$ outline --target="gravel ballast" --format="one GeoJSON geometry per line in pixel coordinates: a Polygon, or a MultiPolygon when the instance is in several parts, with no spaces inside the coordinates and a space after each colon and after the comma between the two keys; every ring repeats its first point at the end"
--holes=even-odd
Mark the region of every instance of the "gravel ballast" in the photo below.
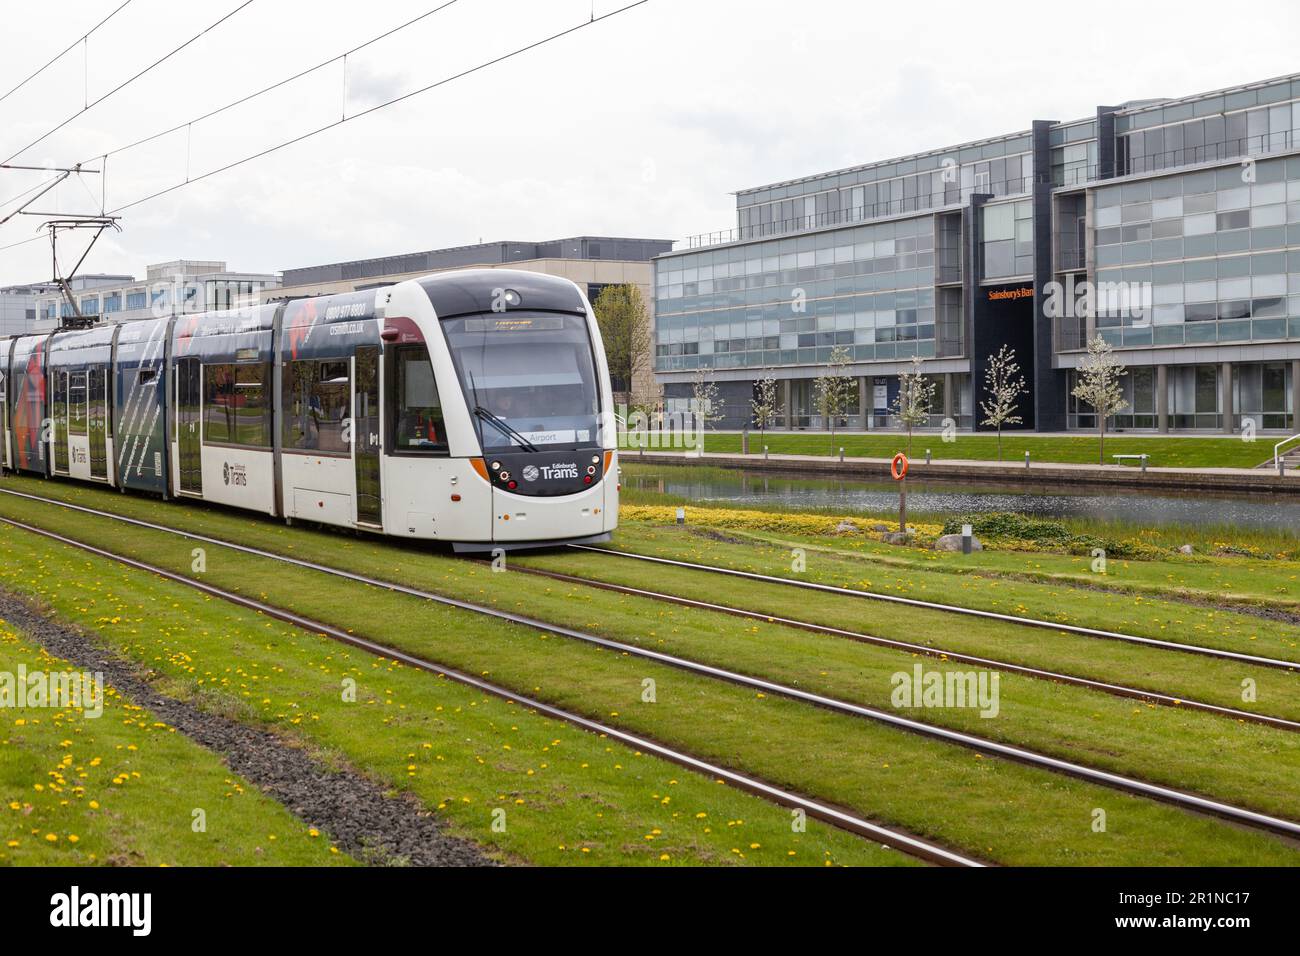
{"type": "Polygon", "coordinates": [[[200,745],[220,755],[232,770],[278,801],[303,822],[326,833],[341,850],[366,863],[381,865],[443,866],[494,865],[475,843],[447,834],[435,817],[410,796],[391,796],[355,769],[326,767],[301,748],[267,730],[250,726],[159,693],[138,664],[123,658],[86,635],[37,610],[9,592],[0,590],[0,619],[19,631],[22,636],[82,670],[102,673],[106,684],[200,745]]]}

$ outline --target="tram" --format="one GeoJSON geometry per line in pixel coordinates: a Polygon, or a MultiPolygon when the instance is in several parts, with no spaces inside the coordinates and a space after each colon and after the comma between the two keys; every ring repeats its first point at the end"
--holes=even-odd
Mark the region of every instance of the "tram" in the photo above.
{"type": "Polygon", "coordinates": [[[393,536],[444,541],[464,552],[607,541],[618,518],[616,431],[608,369],[595,316],[581,289],[566,279],[515,270],[480,269],[438,274],[372,290],[0,340],[0,466],[15,472],[79,480],[175,498],[209,501],[283,518],[362,529],[393,536]]]}

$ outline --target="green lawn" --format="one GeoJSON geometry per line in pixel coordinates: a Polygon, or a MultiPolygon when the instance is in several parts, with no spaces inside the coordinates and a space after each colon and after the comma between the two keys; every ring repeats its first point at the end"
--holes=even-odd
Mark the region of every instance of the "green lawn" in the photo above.
{"type": "MultiPolygon", "coordinates": [[[[152,717],[150,713],[106,687],[103,713],[95,718],[81,708],[13,708],[0,714],[0,865],[70,866],[92,864],[214,866],[239,865],[327,865],[350,862],[345,855],[332,851],[327,835],[313,836],[309,828],[280,805],[231,771],[220,758],[152,717]],[[195,810],[203,810],[203,829],[194,830],[195,810]]],[[[65,662],[51,657],[0,621],[0,670],[14,675],[19,666],[48,673],[73,669],[65,662]]]]}
{"type": "MultiPolygon", "coordinates": [[[[849,718],[547,635],[341,581],[322,586],[322,576],[209,547],[207,580],[228,587],[247,587],[268,600],[372,636],[586,713],[633,729],[999,861],[1011,863],[1151,863],[1295,861],[1277,841],[1110,791],[849,718]],[[1087,825],[1094,807],[1110,808],[1112,827],[1100,839],[1087,825]],[[640,702],[644,679],[655,680],[659,698],[653,706],[640,702]]],[[[660,605],[601,594],[582,597],[537,579],[495,576],[483,566],[380,543],[281,527],[263,520],[77,489],[82,501],[109,500],[175,524],[184,524],[304,554],[328,553],[330,563],[366,567],[372,572],[461,594],[650,643],[734,663],[868,700],[890,670],[910,667],[911,657],[781,629],[672,616],[660,605]]],[[[990,734],[1024,735],[1048,744],[1059,708],[1071,714],[1061,747],[1091,749],[1090,762],[1146,760],[1156,764],[1190,736],[1202,737],[1180,764],[1192,786],[1238,788],[1232,792],[1267,802],[1266,790],[1292,790],[1288,739],[1262,728],[1125,702],[1079,690],[1008,678],[1003,694],[1011,719],[990,734]],[[1245,768],[1236,784],[1213,766],[1216,760],[1245,768]],[[1275,759],[1250,763],[1263,752],[1275,759]],[[1224,748],[1239,755],[1224,761],[1224,748]]],[[[0,499],[5,511],[188,572],[192,543],[51,508],[0,499]]]]}
{"type": "MultiPolygon", "coordinates": [[[[1249,443],[1235,437],[1179,437],[1125,434],[1105,438],[1105,464],[1115,464],[1112,454],[1148,454],[1150,467],[1211,468],[1253,468],[1272,458],[1273,439],[1265,437],[1249,443]]],[[[907,452],[906,434],[846,432],[834,435],[784,432],[771,432],[764,437],[753,431],[750,437],[750,453],[760,458],[764,443],[771,454],[836,455],[842,446],[847,457],[889,458],[899,452],[907,452]]],[[[1026,450],[1034,462],[1097,464],[1098,442],[1096,435],[1058,437],[1021,433],[1005,433],[1002,440],[1004,460],[1021,463],[1026,450]]],[[[922,460],[928,447],[934,460],[997,460],[997,436],[959,432],[953,442],[945,442],[937,432],[918,432],[913,435],[911,458],[922,460]]],[[[740,453],[741,434],[708,432],[705,437],[704,450],[710,453],[740,453]]]]}

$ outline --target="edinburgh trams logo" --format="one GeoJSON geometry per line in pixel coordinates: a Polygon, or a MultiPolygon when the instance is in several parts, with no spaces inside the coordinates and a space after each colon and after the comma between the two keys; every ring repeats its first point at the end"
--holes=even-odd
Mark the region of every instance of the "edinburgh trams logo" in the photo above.
{"type": "Polygon", "coordinates": [[[553,464],[541,466],[542,475],[546,480],[565,479],[574,479],[578,478],[578,470],[576,462],[553,464]]]}
{"type": "Polygon", "coordinates": [[[228,486],[232,485],[240,487],[247,486],[247,477],[245,466],[238,464],[223,463],[223,483],[228,486]]]}
{"type": "Polygon", "coordinates": [[[531,465],[526,465],[522,470],[522,476],[525,481],[532,482],[537,480],[540,474],[538,467],[531,465]]]}

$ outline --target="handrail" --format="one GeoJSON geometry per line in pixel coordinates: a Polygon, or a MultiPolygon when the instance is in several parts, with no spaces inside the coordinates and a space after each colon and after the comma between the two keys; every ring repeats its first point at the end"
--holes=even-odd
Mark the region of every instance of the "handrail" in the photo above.
{"type": "Polygon", "coordinates": [[[1277,443],[1274,447],[1274,463],[1275,467],[1281,467],[1280,455],[1280,451],[1282,447],[1292,442],[1300,440],[1300,433],[1277,443]]]}

